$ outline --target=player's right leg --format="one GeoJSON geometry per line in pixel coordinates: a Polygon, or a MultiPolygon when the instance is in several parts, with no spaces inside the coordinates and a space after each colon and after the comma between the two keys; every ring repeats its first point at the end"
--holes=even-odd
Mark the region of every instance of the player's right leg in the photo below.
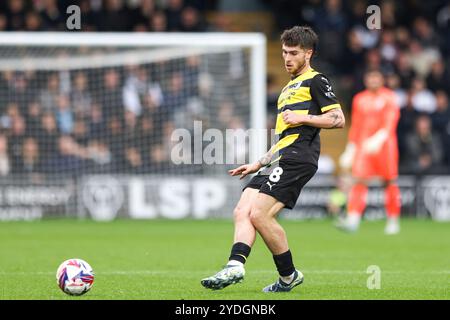
{"type": "Polygon", "coordinates": [[[400,224],[399,220],[401,207],[401,197],[400,190],[396,181],[397,180],[385,180],[385,208],[387,217],[387,221],[386,226],[384,232],[388,235],[394,235],[400,233],[400,224]]]}
{"type": "Polygon", "coordinates": [[[216,290],[222,289],[228,286],[242,281],[245,275],[244,265],[254,243],[256,236],[256,231],[250,220],[250,215],[252,204],[258,194],[259,190],[248,186],[243,192],[239,201],[234,210],[234,224],[235,228],[234,237],[234,244],[233,244],[227,265],[220,271],[214,275],[201,280],[201,284],[206,288],[216,290]]]}

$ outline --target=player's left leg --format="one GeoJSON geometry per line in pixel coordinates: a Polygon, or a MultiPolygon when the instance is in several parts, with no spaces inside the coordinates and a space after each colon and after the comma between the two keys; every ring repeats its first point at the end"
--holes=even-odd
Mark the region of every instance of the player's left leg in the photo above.
{"type": "Polygon", "coordinates": [[[398,171],[398,153],[396,144],[394,139],[394,141],[388,144],[386,154],[384,155],[384,159],[380,159],[378,163],[380,175],[382,176],[385,184],[385,207],[387,218],[387,223],[384,231],[386,234],[391,235],[396,234],[400,232],[400,225],[399,220],[401,208],[401,194],[397,183],[398,171]]]}
{"type": "Polygon", "coordinates": [[[401,206],[401,195],[400,190],[396,181],[397,180],[386,180],[385,183],[385,208],[387,217],[387,221],[385,229],[385,233],[389,235],[396,234],[400,232],[400,225],[399,221],[401,206]]]}
{"type": "Polygon", "coordinates": [[[201,283],[206,289],[219,290],[233,284],[241,282],[245,275],[244,265],[249,255],[256,237],[256,231],[250,220],[250,214],[253,203],[258,194],[259,190],[254,188],[255,186],[259,186],[258,180],[261,180],[257,177],[253,179],[257,181],[248,185],[243,192],[240,199],[233,212],[235,229],[233,244],[227,265],[221,270],[212,276],[202,279],[201,283]]]}
{"type": "Polygon", "coordinates": [[[338,222],[336,226],[341,230],[348,232],[356,232],[359,228],[360,223],[367,204],[368,186],[368,180],[356,178],[355,184],[351,188],[349,194],[347,209],[347,215],[345,219],[338,222]]]}
{"type": "Polygon", "coordinates": [[[354,180],[354,183],[350,190],[348,199],[347,212],[347,216],[343,219],[337,222],[336,227],[341,230],[347,232],[356,232],[359,228],[361,220],[367,204],[368,188],[368,184],[370,180],[374,175],[374,160],[369,156],[364,154],[358,153],[355,158],[354,164],[352,168],[352,176],[354,180]]]}
{"type": "Polygon", "coordinates": [[[253,206],[250,214],[250,218],[254,226],[263,239],[265,243],[271,252],[280,277],[275,283],[268,286],[263,289],[264,292],[286,292],[303,282],[303,275],[300,271],[296,270],[293,262],[292,255],[289,249],[287,237],[285,232],[281,225],[277,222],[276,218],[278,213],[285,205],[273,197],[263,193],[259,193],[253,206]]]}

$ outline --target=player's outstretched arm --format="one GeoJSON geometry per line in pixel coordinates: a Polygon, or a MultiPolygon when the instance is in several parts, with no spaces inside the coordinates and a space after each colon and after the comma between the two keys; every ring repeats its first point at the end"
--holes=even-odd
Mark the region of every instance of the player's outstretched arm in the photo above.
{"type": "Polygon", "coordinates": [[[327,129],[331,129],[344,128],[345,124],[345,117],[341,109],[342,108],[335,108],[326,112],[321,115],[307,115],[297,114],[291,110],[287,110],[283,112],[283,119],[285,123],[292,125],[306,125],[319,128],[327,129]]]}
{"type": "Polygon", "coordinates": [[[232,176],[240,175],[240,179],[243,179],[246,175],[257,172],[260,168],[264,167],[270,164],[272,160],[273,156],[273,147],[256,162],[252,164],[248,164],[242,165],[240,167],[230,170],[229,169],[229,174],[232,176]]]}

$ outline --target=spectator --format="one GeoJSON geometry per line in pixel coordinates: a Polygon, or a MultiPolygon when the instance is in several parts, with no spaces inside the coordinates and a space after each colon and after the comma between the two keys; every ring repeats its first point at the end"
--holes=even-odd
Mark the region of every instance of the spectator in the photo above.
{"type": "Polygon", "coordinates": [[[47,162],[46,172],[51,173],[55,173],[67,175],[71,175],[79,173],[87,166],[85,160],[88,156],[87,151],[74,141],[74,139],[67,135],[63,135],[58,138],[57,143],[58,147],[58,151],[56,155],[47,162]]]}
{"type": "Polygon", "coordinates": [[[162,90],[159,84],[155,82],[151,82],[148,78],[148,74],[146,69],[142,67],[138,67],[131,71],[126,80],[123,90],[123,98],[125,110],[132,112],[137,116],[141,115],[143,109],[143,105],[147,105],[151,109],[159,107],[163,101],[163,97],[162,90]]]}
{"type": "Polygon", "coordinates": [[[168,25],[166,15],[161,11],[156,11],[152,17],[150,21],[150,30],[154,32],[166,32],[168,29],[168,25]]]}
{"type": "MultiPolygon", "coordinates": [[[[210,23],[210,25],[208,25],[208,31],[211,32],[230,32],[234,31],[235,27],[233,23],[232,24],[232,20],[226,13],[220,12],[216,12],[215,15],[214,19],[210,23]]],[[[283,28],[279,30],[284,30],[284,28],[283,28]]]]}
{"type": "Polygon", "coordinates": [[[443,53],[447,56],[449,55],[450,51],[450,3],[448,3],[448,4],[440,9],[436,16],[436,20],[438,29],[441,36],[441,48],[443,53]]]}
{"type": "Polygon", "coordinates": [[[143,162],[141,152],[134,146],[127,146],[124,150],[124,159],[125,159],[123,168],[122,169],[124,173],[131,173],[129,174],[143,173],[143,162]]]}
{"type": "Polygon", "coordinates": [[[198,32],[203,31],[206,29],[205,28],[202,21],[198,11],[195,9],[191,7],[187,7],[182,10],[181,17],[181,23],[180,30],[184,32],[198,32]]]}
{"type": "Polygon", "coordinates": [[[124,144],[123,135],[123,125],[118,115],[114,115],[106,119],[107,125],[107,133],[106,131],[107,142],[110,147],[111,152],[113,161],[113,166],[118,170],[124,166],[122,154],[124,144]]]}
{"type": "Polygon", "coordinates": [[[363,80],[364,74],[367,70],[379,70],[386,71],[382,64],[382,61],[380,53],[378,49],[370,49],[365,55],[365,61],[362,69],[355,68],[354,73],[353,79],[355,79],[355,83],[353,89],[358,91],[352,92],[355,93],[364,90],[363,80]]]}
{"type": "Polygon", "coordinates": [[[407,136],[413,132],[415,127],[416,120],[419,114],[412,106],[411,101],[411,96],[408,96],[408,100],[406,106],[400,110],[400,117],[397,129],[400,160],[401,164],[403,159],[406,159],[406,148],[407,150],[406,142],[407,136]]]}
{"type": "Polygon", "coordinates": [[[166,9],[165,10],[165,14],[167,21],[167,27],[168,31],[175,31],[180,30],[182,26],[181,23],[181,15],[183,8],[183,0],[168,0],[168,5],[166,9]]]}
{"type": "Polygon", "coordinates": [[[8,27],[8,19],[6,15],[2,13],[0,13],[0,31],[7,31],[8,27]]]}
{"type": "Polygon", "coordinates": [[[40,128],[41,107],[39,103],[35,101],[33,101],[28,104],[27,112],[25,113],[26,127],[26,135],[29,136],[34,136],[38,135],[40,128]]]}
{"type": "Polygon", "coordinates": [[[450,75],[446,69],[444,61],[440,59],[433,63],[431,67],[431,71],[426,79],[426,84],[428,88],[434,92],[441,90],[446,91],[450,95],[450,75]]]}
{"type": "Polygon", "coordinates": [[[9,174],[11,170],[11,166],[10,159],[8,153],[8,139],[6,135],[2,133],[1,135],[0,133],[0,176],[5,176],[9,174]]]}
{"type": "Polygon", "coordinates": [[[60,95],[58,98],[58,108],[55,114],[59,130],[63,134],[68,134],[72,133],[74,124],[74,115],[72,109],[70,105],[70,101],[68,97],[64,95],[60,95]]]}
{"type": "Polygon", "coordinates": [[[397,105],[401,108],[403,109],[407,105],[408,101],[408,95],[406,91],[401,86],[400,77],[395,73],[390,73],[386,75],[386,83],[387,87],[394,91],[396,95],[397,101],[397,105]]]}
{"type": "Polygon", "coordinates": [[[138,129],[139,131],[138,124],[138,118],[133,112],[129,111],[125,111],[124,120],[124,127],[123,138],[128,140],[126,141],[135,141],[138,135],[138,129]]]}
{"type": "Polygon", "coordinates": [[[397,46],[395,42],[395,35],[393,30],[386,29],[382,32],[381,37],[380,50],[381,56],[384,60],[390,63],[393,63],[396,59],[398,54],[398,50],[397,46]]]}
{"type": "MultiPolygon", "coordinates": [[[[297,1],[293,0],[264,0],[270,7],[274,15],[276,24],[278,30],[284,30],[289,28],[298,23],[304,24],[303,18],[300,13],[302,8],[299,6],[297,1]]],[[[315,18],[315,10],[313,10],[317,8],[311,6],[303,10],[307,11],[307,17],[310,21],[311,24],[315,18]]],[[[229,23],[225,22],[227,25],[229,23]]]]}
{"type": "Polygon", "coordinates": [[[448,96],[445,91],[440,90],[436,92],[436,110],[431,116],[433,127],[437,132],[442,133],[446,130],[447,122],[450,121],[450,110],[448,96]]]}
{"type": "Polygon", "coordinates": [[[366,0],[355,0],[350,7],[349,18],[349,27],[353,28],[356,26],[362,26],[366,24],[367,19],[367,15],[366,11],[368,6],[368,4],[366,0]]]}
{"type": "Polygon", "coordinates": [[[91,160],[92,169],[91,170],[95,173],[107,172],[111,170],[112,159],[112,155],[107,145],[101,140],[93,139],[88,142],[87,147],[87,158],[91,160]]]}
{"type": "Polygon", "coordinates": [[[19,117],[20,115],[19,107],[17,103],[8,103],[5,114],[3,115],[2,120],[2,127],[6,129],[11,129],[14,118],[19,117]]]}
{"type": "Polygon", "coordinates": [[[42,90],[39,95],[40,99],[40,104],[43,108],[45,112],[55,112],[57,108],[60,93],[59,86],[59,75],[56,73],[52,73],[49,77],[47,81],[47,85],[46,89],[42,90]]]}
{"type": "Polygon", "coordinates": [[[41,31],[43,30],[42,21],[40,15],[36,12],[32,11],[28,11],[26,15],[25,22],[25,30],[27,31],[34,32],[41,31]]]}
{"type": "Polygon", "coordinates": [[[135,25],[141,25],[145,26],[149,25],[149,21],[151,20],[157,9],[156,5],[155,0],[142,0],[139,6],[132,10],[131,13],[132,21],[134,21],[135,25]]]}
{"type": "Polygon", "coordinates": [[[183,74],[185,86],[186,93],[189,97],[198,96],[199,92],[200,65],[201,60],[200,56],[194,55],[196,56],[190,56],[186,58],[185,66],[183,70],[183,74]]]}
{"type": "Polygon", "coordinates": [[[44,113],[41,118],[41,127],[40,131],[38,135],[40,144],[39,148],[42,152],[42,154],[49,158],[51,158],[55,156],[57,149],[57,141],[59,133],[57,127],[55,118],[52,113],[44,113]]]}
{"type": "Polygon", "coordinates": [[[15,168],[15,173],[26,173],[28,174],[41,172],[42,168],[42,164],[39,153],[39,146],[35,138],[29,137],[24,140],[22,147],[22,150],[20,160],[16,163],[15,168]]]}
{"type": "Polygon", "coordinates": [[[345,46],[344,48],[345,42],[341,41],[345,38],[345,33],[348,27],[348,20],[342,4],[342,0],[326,0],[323,8],[321,9],[314,22],[315,27],[320,34],[320,48],[326,48],[326,50],[321,50],[321,57],[331,64],[331,66],[339,66],[339,63],[343,57],[345,46]]]}
{"type": "Polygon", "coordinates": [[[165,148],[160,144],[156,144],[151,148],[147,164],[146,172],[153,173],[168,173],[171,167],[170,164],[170,159],[168,155],[165,151],[165,148]]]}
{"type": "Polygon", "coordinates": [[[172,116],[177,110],[186,106],[187,99],[184,86],[183,77],[180,72],[174,72],[170,77],[168,90],[164,94],[164,101],[161,112],[163,112],[167,117],[171,118],[172,116]]]}
{"type": "Polygon", "coordinates": [[[113,69],[109,69],[104,73],[103,82],[103,86],[100,97],[99,101],[102,107],[102,114],[108,117],[123,115],[124,108],[122,102],[122,93],[120,80],[120,76],[117,70],[113,69]]]}
{"type": "Polygon", "coordinates": [[[400,26],[395,29],[396,44],[399,49],[403,52],[407,50],[411,41],[411,36],[409,31],[406,27],[400,26]]]}
{"type": "Polygon", "coordinates": [[[24,118],[20,115],[12,117],[11,132],[8,140],[9,144],[8,148],[12,162],[15,163],[19,162],[21,157],[23,141],[24,141],[26,128],[24,118]]]}
{"type": "Polygon", "coordinates": [[[396,75],[397,73],[400,78],[401,82],[401,87],[404,88],[410,88],[412,81],[416,76],[416,72],[412,69],[410,60],[405,52],[400,52],[398,56],[395,64],[396,70],[395,69],[396,75]]]}
{"type": "Polygon", "coordinates": [[[75,141],[79,144],[83,146],[87,146],[90,136],[91,136],[86,123],[84,119],[77,118],[74,123],[73,126],[73,130],[71,135],[75,141]]]}
{"type": "Polygon", "coordinates": [[[362,44],[362,42],[360,38],[355,30],[351,30],[347,35],[347,42],[346,51],[343,57],[342,65],[343,65],[342,71],[344,74],[351,75],[355,70],[359,70],[357,72],[361,74],[363,73],[364,65],[364,59],[366,51],[362,44]]]}
{"type": "Polygon", "coordinates": [[[102,137],[105,134],[106,130],[106,122],[104,117],[102,111],[101,107],[97,104],[93,104],[89,114],[90,116],[88,120],[88,131],[91,137],[95,139],[102,137]]]}
{"type": "Polygon", "coordinates": [[[8,17],[8,30],[11,31],[24,30],[25,26],[25,18],[26,12],[25,1],[23,0],[7,0],[6,16],[8,17]]]}
{"type": "Polygon", "coordinates": [[[139,136],[137,139],[141,148],[142,153],[144,154],[148,153],[149,149],[156,143],[155,138],[155,134],[156,134],[154,122],[151,116],[147,115],[145,115],[140,118],[139,127],[139,136]]]}
{"type": "Polygon", "coordinates": [[[44,24],[47,30],[52,31],[65,31],[65,17],[61,12],[58,7],[57,0],[43,0],[43,8],[41,12],[41,16],[44,24]]]}
{"type": "Polygon", "coordinates": [[[111,32],[128,31],[132,30],[131,26],[130,15],[129,11],[125,8],[123,0],[104,0],[104,9],[99,14],[97,21],[97,26],[96,26],[99,31],[107,31],[111,32]]]}
{"type": "Polygon", "coordinates": [[[273,122],[276,118],[277,114],[276,109],[277,103],[278,101],[279,89],[272,74],[268,74],[266,80],[267,104],[266,108],[268,114],[273,122]]]}
{"type": "Polygon", "coordinates": [[[382,1],[380,8],[381,15],[382,25],[385,28],[391,28],[396,26],[398,24],[395,22],[399,21],[402,15],[397,15],[399,3],[392,0],[384,0],[386,1],[382,1]]]}
{"type": "Polygon", "coordinates": [[[436,99],[434,95],[431,91],[426,88],[424,79],[419,78],[415,78],[413,81],[411,91],[411,102],[414,109],[419,112],[433,113],[436,109],[436,99]]]}
{"type": "Polygon", "coordinates": [[[73,86],[70,95],[70,100],[73,107],[73,111],[76,117],[87,118],[91,109],[92,97],[88,90],[88,80],[86,74],[83,72],[77,72],[74,77],[73,86]]]}
{"type": "Polygon", "coordinates": [[[426,48],[433,47],[437,47],[438,45],[438,41],[435,34],[433,29],[430,24],[424,17],[420,16],[416,18],[415,17],[413,24],[413,31],[416,39],[420,42],[421,46],[426,48]]]}
{"type": "Polygon", "coordinates": [[[149,27],[147,25],[139,24],[135,24],[132,31],[135,32],[145,32],[149,31],[149,27]]]}
{"type": "Polygon", "coordinates": [[[80,3],[81,18],[79,19],[82,21],[81,28],[82,31],[86,31],[90,32],[97,31],[96,22],[97,15],[93,12],[90,0],[81,0],[80,3]]]}
{"type": "Polygon", "coordinates": [[[436,91],[437,110],[431,115],[433,129],[440,135],[442,141],[444,153],[445,162],[450,169],[450,108],[448,96],[446,92],[442,91],[436,91]]]}
{"type": "Polygon", "coordinates": [[[9,101],[11,102],[18,103],[19,111],[22,115],[26,113],[27,104],[30,100],[34,99],[35,93],[33,89],[29,87],[29,82],[25,74],[17,72],[13,74],[8,84],[9,88],[9,101]]]}
{"type": "Polygon", "coordinates": [[[429,74],[431,66],[434,62],[438,61],[441,57],[440,53],[436,47],[426,47],[424,48],[420,42],[416,40],[414,40],[410,43],[408,55],[412,69],[421,77],[425,77],[429,74]]]}
{"type": "Polygon", "coordinates": [[[406,142],[406,154],[403,173],[422,174],[439,174],[444,172],[443,162],[442,143],[439,135],[432,131],[430,116],[426,115],[420,115],[417,119],[414,133],[408,136],[406,142]]]}

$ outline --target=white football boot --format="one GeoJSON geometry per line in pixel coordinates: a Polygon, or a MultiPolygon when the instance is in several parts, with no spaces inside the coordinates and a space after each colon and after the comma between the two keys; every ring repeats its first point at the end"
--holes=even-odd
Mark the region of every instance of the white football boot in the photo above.
{"type": "Polygon", "coordinates": [[[386,235],[394,235],[399,233],[400,231],[400,224],[398,218],[393,218],[389,219],[388,217],[387,222],[384,231],[386,235]]]}
{"type": "Polygon", "coordinates": [[[206,288],[214,290],[219,290],[224,288],[232,284],[239,283],[243,281],[245,274],[245,270],[243,265],[227,265],[220,271],[216,274],[210,277],[201,280],[201,284],[206,288]]]}

